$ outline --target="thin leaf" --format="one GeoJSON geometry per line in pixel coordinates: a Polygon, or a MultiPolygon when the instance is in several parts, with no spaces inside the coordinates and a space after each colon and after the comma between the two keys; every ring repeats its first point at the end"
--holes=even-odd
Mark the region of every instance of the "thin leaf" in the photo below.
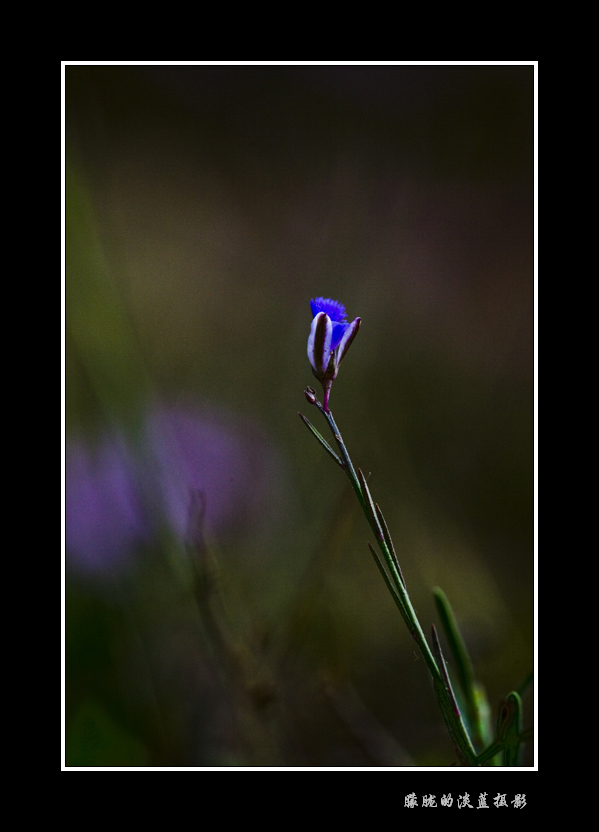
{"type": "Polygon", "coordinates": [[[442,589],[434,586],[433,593],[437,608],[456,666],[461,688],[464,695],[474,706],[473,695],[475,684],[475,677],[472,663],[452,609],[446,596],[442,589]]]}
{"type": "Polygon", "coordinates": [[[439,671],[440,679],[434,679],[434,686],[438,701],[458,755],[464,764],[477,765],[477,757],[457,702],[450,680],[437,631],[434,624],[431,625],[433,650],[439,671]]]}
{"type": "Polygon", "coordinates": [[[368,541],[368,546],[378,568],[396,604],[405,620],[408,621],[409,617],[401,598],[394,586],[383,561],[372,545],[368,541]]]}
{"type": "Polygon", "coordinates": [[[375,504],[375,507],[379,524],[383,532],[386,543],[394,562],[399,575],[405,588],[406,585],[396,552],[390,535],[389,530],[382,512],[378,504],[375,504]]]}
{"type": "Polygon", "coordinates": [[[486,749],[477,756],[479,766],[503,752],[503,767],[518,767],[520,760],[520,749],[522,742],[532,739],[532,730],[521,731],[522,703],[519,694],[513,690],[502,702],[498,718],[496,738],[486,749]]]}
{"type": "Polygon", "coordinates": [[[312,424],[302,413],[298,413],[298,414],[304,423],[309,429],[324,448],[340,467],[345,468],[344,464],[328,443],[319,432],[312,424]]]}
{"type": "Polygon", "coordinates": [[[477,765],[481,765],[497,756],[503,749],[503,744],[496,740],[481,752],[477,757],[477,765]]]}
{"type": "Polygon", "coordinates": [[[468,719],[477,738],[482,745],[487,745],[492,737],[492,729],[490,721],[490,707],[483,687],[476,681],[472,662],[452,608],[444,592],[438,587],[434,587],[433,593],[440,619],[447,638],[452,656],[455,663],[456,671],[468,719]]]}
{"type": "Polygon", "coordinates": [[[358,469],[358,476],[361,490],[368,512],[370,523],[379,540],[385,542],[385,537],[377,516],[375,505],[364,475],[361,469],[358,469]]]}
{"type": "Polygon", "coordinates": [[[456,716],[460,717],[460,711],[451,683],[442,651],[440,642],[436,628],[433,623],[431,627],[433,644],[433,648],[439,669],[441,673],[446,690],[450,698],[456,716]]]}
{"type": "Polygon", "coordinates": [[[499,716],[497,734],[499,741],[503,743],[504,749],[504,766],[515,767],[519,765],[521,739],[520,733],[521,729],[522,702],[518,692],[512,691],[504,700],[501,707],[499,716]]]}

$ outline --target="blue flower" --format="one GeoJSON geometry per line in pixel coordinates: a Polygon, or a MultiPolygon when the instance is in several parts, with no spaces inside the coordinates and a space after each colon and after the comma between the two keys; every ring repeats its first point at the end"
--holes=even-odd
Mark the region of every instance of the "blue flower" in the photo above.
{"type": "Polygon", "coordinates": [[[312,300],[310,304],[313,317],[307,348],[308,356],[314,375],[322,382],[324,393],[324,409],[328,411],[328,403],[332,382],[337,376],[340,363],[357,333],[361,322],[360,317],[348,324],[345,308],[340,302],[329,298],[320,297],[312,300]]]}

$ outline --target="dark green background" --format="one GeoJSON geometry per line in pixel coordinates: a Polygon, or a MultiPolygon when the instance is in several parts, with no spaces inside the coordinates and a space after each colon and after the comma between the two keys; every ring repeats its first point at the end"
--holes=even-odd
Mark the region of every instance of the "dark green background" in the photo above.
{"type": "MultiPolygon", "coordinates": [[[[313,383],[306,353],[312,296],[339,298],[363,324],[333,387],[331,406],[356,464],[369,473],[371,489],[386,515],[424,629],[437,619],[430,589],[442,585],[454,607],[493,707],[533,668],[534,606],[534,70],[533,66],[70,66],[65,67],[66,139],[66,434],[93,442],[109,427],[136,441],[147,402],[192,401],[220,409],[258,429],[275,461],[262,472],[274,494],[252,523],[238,524],[212,537],[229,636],[248,660],[245,672],[230,666],[202,622],[186,581],[185,555],[161,538],[150,539],[134,553],[130,569],[107,580],[81,574],[66,564],[66,766],[447,766],[455,761],[426,671],[368,553],[369,531],[343,475],[299,421],[298,410],[325,429],[302,392],[313,383]]],[[[532,725],[532,697],[525,703],[526,725],[532,725]]]]}

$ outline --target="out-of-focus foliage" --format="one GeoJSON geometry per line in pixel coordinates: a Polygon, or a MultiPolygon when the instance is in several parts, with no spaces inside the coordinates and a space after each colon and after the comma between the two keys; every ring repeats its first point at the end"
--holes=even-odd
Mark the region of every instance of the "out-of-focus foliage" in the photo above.
{"type": "MultiPolygon", "coordinates": [[[[534,545],[533,418],[533,66],[77,66],[66,66],[66,509],[65,710],[67,766],[219,767],[224,766],[344,767],[450,765],[455,760],[427,676],[367,550],[368,530],[342,474],[301,423],[296,413],[308,408],[302,390],[313,381],[306,353],[313,296],[337,297],[363,325],[334,385],[330,403],[355,462],[369,474],[369,486],[384,510],[421,623],[437,620],[431,589],[439,584],[451,601],[481,679],[495,705],[529,673],[533,660],[534,545]]],[[[532,700],[524,698],[525,726],[532,722],[532,700]]]]}

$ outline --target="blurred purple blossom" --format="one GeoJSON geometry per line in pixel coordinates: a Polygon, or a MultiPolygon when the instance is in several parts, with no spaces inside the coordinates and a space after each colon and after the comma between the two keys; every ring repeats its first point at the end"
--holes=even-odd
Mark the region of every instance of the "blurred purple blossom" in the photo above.
{"type": "Polygon", "coordinates": [[[279,485],[280,466],[269,440],[253,425],[239,422],[223,412],[207,409],[156,406],[147,412],[142,454],[136,454],[112,435],[93,445],[77,440],[67,440],[65,475],[65,540],[68,565],[79,571],[97,574],[125,567],[137,547],[150,541],[162,522],[167,524],[182,540],[187,534],[192,494],[201,492],[206,509],[204,518],[207,531],[223,538],[260,527],[279,485]]]}
{"type": "Polygon", "coordinates": [[[133,474],[132,461],[123,445],[113,438],[105,438],[96,445],[87,444],[80,440],[67,441],[65,460],[65,540],[68,563],[83,572],[100,573],[122,567],[128,562],[133,548],[147,537],[148,530],[133,474]]]}
{"type": "Polygon", "coordinates": [[[236,424],[230,416],[221,412],[204,410],[201,415],[190,410],[157,408],[149,414],[147,439],[157,465],[161,493],[167,518],[173,530],[181,537],[186,536],[192,492],[202,492],[206,502],[205,522],[209,530],[219,535],[240,531],[258,520],[265,506],[265,498],[272,489],[275,466],[272,448],[254,426],[236,424]]]}

